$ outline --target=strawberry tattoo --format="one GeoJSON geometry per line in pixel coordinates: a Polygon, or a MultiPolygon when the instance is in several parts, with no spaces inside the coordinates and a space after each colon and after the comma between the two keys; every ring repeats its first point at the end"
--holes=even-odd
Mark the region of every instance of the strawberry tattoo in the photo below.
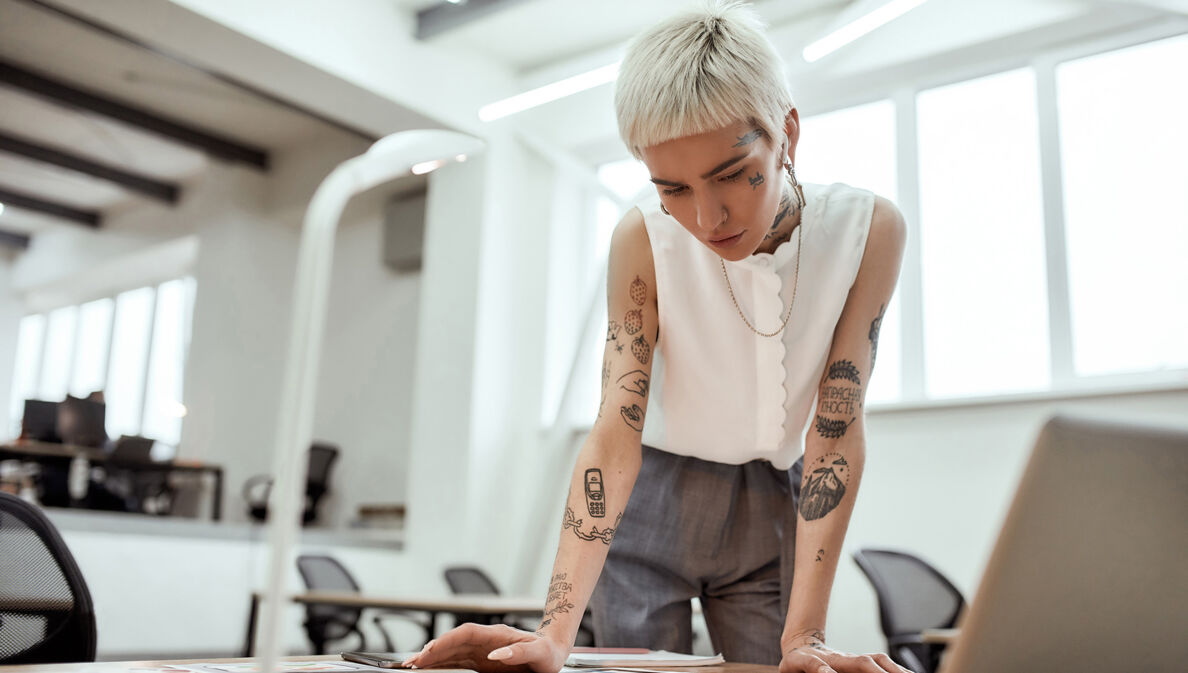
{"type": "Polygon", "coordinates": [[[647,289],[646,284],[637,276],[630,286],[630,295],[633,302],[637,305],[641,306],[645,303],[647,289]]]}
{"type": "Polygon", "coordinates": [[[631,346],[632,352],[636,359],[642,364],[647,364],[650,359],[650,354],[651,348],[642,335],[633,340],[631,346]]]}
{"type": "Polygon", "coordinates": [[[629,335],[634,335],[642,329],[643,325],[642,311],[638,310],[628,311],[624,319],[624,328],[629,335]]]}

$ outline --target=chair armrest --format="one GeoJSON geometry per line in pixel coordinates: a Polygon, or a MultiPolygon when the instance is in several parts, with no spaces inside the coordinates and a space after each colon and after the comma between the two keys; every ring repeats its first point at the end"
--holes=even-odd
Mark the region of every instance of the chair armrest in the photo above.
{"type": "Polygon", "coordinates": [[[395,610],[383,610],[376,613],[373,617],[373,621],[384,640],[386,650],[390,652],[397,651],[396,645],[382,624],[383,619],[401,619],[409,621],[421,627],[425,633],[425,644],[433,637],[434,624],[431,618],[425,613],[413,611],[395,610]]]}

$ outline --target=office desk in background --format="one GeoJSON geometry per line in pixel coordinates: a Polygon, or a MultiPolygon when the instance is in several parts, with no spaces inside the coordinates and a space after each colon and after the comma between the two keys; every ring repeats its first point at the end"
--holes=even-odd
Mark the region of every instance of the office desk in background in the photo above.
{"type": "MultiPolygon", "coordinates": [[[[485,594],[463,594],[432,598],[404,596],[380,596],[348,592],[307,592],[290,596],[288,600],[305,605],[325,605],[356,608],[371,608],[383,610],[423,612],[428,615],[426,636],[428,641],[436,637],[436,619],[439,614],[465,615],[480,615],[492,618],[504,618],[512,616],[543,616],[542,602],[539,597],[516,597],[485,594]]],[[[252,592],[245,646],[245,652],[250,656],[253,652],[259,603],[263,597],[262,592],[252,592]]]]}
{"type": "MultiPolygon", "coordinates": [[[[229,659],[161,660],[153,661],[84,663],[68,664],[44,664],[0,666],[0,673],[134,673],[134,669],[152,668],[166,666],[194,664],[244,663],[254,661],[248,657],[229,659]]],[[[698,673],[777,673],[778,667],[749,664],[726,663],[721,665],[696,668],[698,673]]],[[[306,655],[283,657],[284,661],[317,661],[332,662],[341,661],[340,655],[306,655]]]]}
{"type": "Polygon", "coordinates": [[[15,440],[0,445],[0,460],[16,459],[32,462],[48,462],[55,461],[66,463],[80,456],[92,464],[116,469],[142,473],[210,473],[213,477],[211,517],[215,522],[221,519],[222,494],[223,490],[223,471],[221,466],[188,461],[150,462],[137,462],[113,461],[105,451],[96,448],[65,444],[23,440],[15,440]]]}

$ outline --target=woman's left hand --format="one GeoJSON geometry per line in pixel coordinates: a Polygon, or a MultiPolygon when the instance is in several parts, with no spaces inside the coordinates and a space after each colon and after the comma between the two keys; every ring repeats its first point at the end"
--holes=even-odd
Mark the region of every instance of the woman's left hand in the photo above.
{"type": "Polygon", "coordinates": [[[834,650],[819,642],[810,642],[799,646],[784,650],[778,673],[913,673],[909,670],[897,664],[887,655],[882,653],[863,655],[848,654],[834,650]]]}

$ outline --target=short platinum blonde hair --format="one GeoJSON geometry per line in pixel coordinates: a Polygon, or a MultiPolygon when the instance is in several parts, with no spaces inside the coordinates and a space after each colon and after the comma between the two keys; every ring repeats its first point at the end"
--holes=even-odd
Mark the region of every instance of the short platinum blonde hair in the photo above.
{"type": "Polygon", "coordinates": [[[621,65],[615,91],[615,105],[620,134],[632,155],[641,159],[641,149],[677,138],[715,130],[744,120],[757,124],[771,142],[782,135],[786,116],[794,106],[780,59],[765,33],[765,25],[755,12],[738,0],[709,0],[699,9],[670,18],[634,38],[621,65]]]}

